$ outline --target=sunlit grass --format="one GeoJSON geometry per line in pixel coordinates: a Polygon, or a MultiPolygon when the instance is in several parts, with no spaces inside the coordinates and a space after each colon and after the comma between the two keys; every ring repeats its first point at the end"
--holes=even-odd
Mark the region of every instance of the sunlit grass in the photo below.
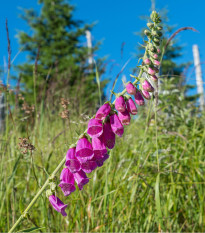
{"type": "MultiPolygon", "coordinates": [[[[84,232],[88,231],[111,232],[127,231],[134,232],[149,232],[161,230],[178,232],[191,231],[204,231],[204,185],[205,133],[203,127],[203,117],[199,118],[193,117],[191,126],[181,120],[181,125],[172,132],[167,132],[165,127],[157,127],[158,137],[159,172],[157,161],[155,120],[147,127],[148,118],[143,115],[135,120],[127,127],[123,138],[117,138],[116,147],[110,152],[110,157],[103,166],[89,175],[91,179],[82,191],[78,190],[65,199],[58,188],[58,195],[69,205],[67,210],[68,216],[65,218],[51,208],[44,194],[36,203],[17,230],[35,227],[42,227],[41,232],[73,232],[79,231],[84,232]],[[161,220],[159,216],[157,207],[160,202],[161,220]],[[156,189],[160,191],[156,197],[156,189]]],[[[64,156],[70,144],[76,141],[78,135],[87,125],[80,123],[81,118],[70,119],[70,124],[66,120],[62,120],[57,113],[48,112],[41,115],[42,121],[38,119],[35,128],[28,127],[28,134],[36,149],[33,153],[22,154],[18,147],[19,137],[27,137],[26,133],[21,136],[20,125],[27,123],[16,120],[15,129],[11,124],[7,142],[3,135],[1,143],[1,168],[0,178],[1,182],[0,197],[0,230],[4,232],[11,226],[24,210],[32,198],[64,156]]],[[[145,113],[149,115],[148,108],[145,113]]]]}

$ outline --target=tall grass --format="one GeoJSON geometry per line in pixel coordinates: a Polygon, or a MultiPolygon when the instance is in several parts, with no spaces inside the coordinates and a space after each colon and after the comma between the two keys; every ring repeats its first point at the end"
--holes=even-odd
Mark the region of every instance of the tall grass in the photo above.
{"type": "MultiPolygon", "coordinates": [[[[82,191],[77,191],[64,199],[59,191],[58,195],[69,205],[67,212],[68,216],[64,218],[50,207],[47,199],[43,194],[17,230],[31,229],[43,232],[90,232],[94,231],[105,232],[121,232],[128,231],[133,232],[168,231],[181,232],[204,231],[205,218],[204,213],[204,187],[205,183],[204,178],[205,143],[204,116],[193,116],[188,122],[181,118],[176,118],[177,126],[170,131],[163,122],[163,116],[159,116],[158,120],[150,120],[153,113],[153,104],[149,103],[146,110],[126,128],[125,136],[117,140],[115,149],[111,150],[110,157],[103,167],[99,168],[88,176],[92,178],[82,191]]],[[[13,116],[15,127],[11,122],[7,141],[5,135],[2,135],[1,142],[0,169],[0,231],[6,232],[20,215],[33,197],[59,162],[65,155],[69,145],[76,141],[76,138],[86,125],[81,119],[71,115],[70,124],[59,117],[57,112],[43,110],[36,116],[34,128],[28,123],[20,121],[17,116],[13,116]],[[29,153],[23,154],[18,147],[19,137],[26,137],[29,136],[36,149],[33,154],[29,153]],[[27,125],[24,133],[20,130],[23,125],[27,125]]]]}

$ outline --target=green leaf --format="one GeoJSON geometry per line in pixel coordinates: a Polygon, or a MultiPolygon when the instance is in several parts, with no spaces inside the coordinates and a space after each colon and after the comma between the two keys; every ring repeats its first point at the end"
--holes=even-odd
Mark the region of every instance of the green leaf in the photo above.
{"type": "Polygon", "coordinates": [[[43,229],[46,227],[31,227],[33,228],[29,228],[24,230],[17,231],[20,232],[33,232],[37,230],[43,229]]]}

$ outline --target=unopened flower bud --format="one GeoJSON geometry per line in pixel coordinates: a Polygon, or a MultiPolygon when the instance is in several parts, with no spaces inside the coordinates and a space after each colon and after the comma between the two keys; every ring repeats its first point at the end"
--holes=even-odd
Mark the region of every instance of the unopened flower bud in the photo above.
{"type": "Polygon", "coordinates": [[[120,112],[124,112],[126,109],[126,104],[123,96],[120,96],[116,98],[115,105],[116,110],[120,112]]]}
{"type": "Polygon", "coordinates": [[[148,70],[148,74],[153,75],[155,75],[156,72],[153,68],[149,67],[148,70]]]}
{"type": "Polygon", "coordinates": [[[146,98],[147,100],[151,99],[151,97],[148,91],[142,90],[142,93],[145,99],[146,98]]]}
{"type": "Polygon", "coordinates": [[[160,40],[159,42],[153,41],[154,45],[156,46],[160,46],[160,40]]]}
{"type": "Polygon", "coordinates": [[[157,26],[157,30],[162,30],[164,28],[161,26],[157,26]]]}
{"type": "Polygon", "coordinates": [[[159,37],[155,37],[154,36],[153,41],[159,43],[160,42],[160,38],[159,37]]]}
{"type": "Polygon", "coordinates": [[[162,36],[162,32],[158,31],[157,30],[157,34],[160,38],[162,36]]]}
{"type": "Polygon", "coordinates": [[[127,105],[127,109],[130,114],[135,115],[136,115],[138,111],[137,112],[137,108],[132,98],[129,98],[126,103],[127,105]]]}
{"type": "Polygon", "coordinates": [[[142,86],[143,90],[150,92],[153,92],[154,90],[154,89],[150,83],[146,80],[142,83],[142,86]]]}
{"type": "Polygon", "coordinates": [[[160,62],[157,60],[155,60],[153,61],[154,65],[159,66],[160,66],[160,62]]]}
{"type": "Polygon", "coordinates": [[[158,54],[162,51],[158,48],[157,51],[158,54]]]}
{"type": "MultiPolygon", "coordinates": [[[[126,87],[127,93],[131,95],[135,95],[136,93],[136,88],[131,82],[127,84],[126,87]]],[[[148,58],[148,60],[149,60],[149,59],[148,58]]]]}
{"type": "Polygon", "coordinates": [[[135,100],[136,104],[138,104],[140,106],[144,105],[144,100],[140,91],[137,91],[136,95],[135,96],[135,100]]]}
{"type": "Polygon", "coordinates": [[[153,54],[153,58],[157,59],[158,57],[158,55],[157,54],[153,54]]]}
{"type": "Polygon", "coordinates": [[[155,11],[153,11],[150,16],[151,20],[154,22],[155,22],[158,16],[157,12],[155,11]]]}
{"type": "Polygon", "coordinates": [[[158,24],[161,23],[161,19],[159,18],[157,18],[155,22],[158,24]]]}
{"type": "Polygon", "coordinates": [[[151,60],[149,58],[145,58],[147,59],[144,59],[144,64],[149,65],[151,64],[151,60]]]}
{"type": "Polygon", "coordinates": [[[150,31],[146,29],[145,31],[144,29],[144,34],[149,37],[150,35],[151,37],[151,32],[150,31]]]}
{"type": "Polygon", "coordinates": [[[154,23],[147,23],[147,28],[148,26],[151,30],[154,26],[154,23]]]}
{"type": "Polygon", "coordinates": [[[157,34],[158,36],[157,31],[153,30],[152,33],[153,36],[157,36],[157,34]]]}

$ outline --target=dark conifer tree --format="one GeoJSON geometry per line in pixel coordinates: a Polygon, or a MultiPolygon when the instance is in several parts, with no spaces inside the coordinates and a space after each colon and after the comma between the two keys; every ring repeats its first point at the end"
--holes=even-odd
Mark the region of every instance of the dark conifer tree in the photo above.
{"type": "MultiPolygon", "coordinates": [[[[31,9],[25,9],[22,17],[28,24],[30,26],[31,32],[19,32],[19,39],[22,49],[28,53],[26,62],[18,67],[21,74],[21,83],[23,83],[23,88],[22,88],[27,96],[27,100],[32,100],[34,90],[35,92],[34,84],[36,87],[37,101],[41,101],[42,97],[46,96],[47,99],[52,100],[57,96],[65,97],[75,101],[75,103],[87,107],[94,106],[99,98],[97,97],[98,93],[95,71],[95,66],[88,64],[88,50],[86,45],[85,34],[85,30],[91,30],[92,25],[85,25],[82,21],[74,19],[73,14],[74,8],[68,1],[60,0],[38,0],[42,7],[39,14],[31,9]],[[36,60],[38,60],[37,65],[38,63],[37,70],[34,64],[36,60]]],[[[98,59],[96,62],[100,75],[104,72],[102,60],[98,59]]],[[[97,45],[92,48],[92,54],[98,49],[97,45]]],[[[103,82],[101,86],[103,87],[103,82]]]]}

